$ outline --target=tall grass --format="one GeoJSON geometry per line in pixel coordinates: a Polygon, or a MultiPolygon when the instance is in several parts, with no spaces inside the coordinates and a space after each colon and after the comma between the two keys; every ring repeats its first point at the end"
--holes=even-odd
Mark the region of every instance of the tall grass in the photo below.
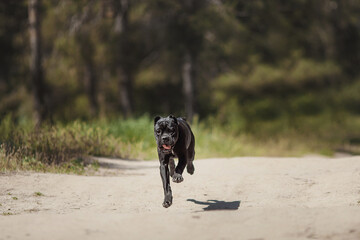
{"type": "MultiPolygon", "coordinates": [[[[58,123],[51,126],[47,125],[37,128],[30,124],[14,124],[9,116],[5,118],[0,122],[0,172],[19,170],[25,170],[82,173],[87,169],[89,156],[102,156],[132,159],[157,159],[156,145],[153,134],[153,119],[147,116],[138,118],[125,120],[121,119],[99,120],[88,122],[75,121],[67,124],[58,123]]],[[[338,146],[347,146],[348,129],[360,129],[360,119],[356,118],[347,121],[347,125],[343,128],[343,121],[340,126],[328,121],[326,116],[321,120],[318,116],[315,121],[308,118],[298,119],[294,127],[287,126],[286,119],[281,119],[277,122],[264,122],[259,124],[256,132],[247,132],[242,129],[243,123],[236,127],[236,123],[223,125],[213,119],[204,120],[200,122],[195,120],[192,127],[196,140],[196,158],[228,157],[239,156],[298,156],[308,153],[317,153],[331,155],[338,146]]]]}
{"type": "Polygon", "coordinates": [[[124,158],[143,158],[142,141],[127,141],[120,138],[111,133],[105,122],[97,123],[87,123],[76,121],[72,123],[64,125],[59,123],[52,126],[46,125],[39,128],[34,128],[30,126],[19,126],[11,123],[10,118],[5,118],[0,125],[0,171],[4,172],[18,169],[23,170],[70,172],[80,173],[84,171],[87,162],[88,156],[104,156],[124,158]]]}

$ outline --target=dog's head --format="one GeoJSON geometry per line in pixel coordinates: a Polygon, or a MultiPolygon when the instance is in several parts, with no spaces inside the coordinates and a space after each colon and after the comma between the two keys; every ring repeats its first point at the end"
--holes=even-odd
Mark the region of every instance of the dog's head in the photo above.
{"type": "Polygon", "coordinates": [[[155,117],[154,122],[154,133],[157,144],[159,150],[165,153],[170,153],[172,150],[178,139],[178,124],[177,119],[173,116],[171,115],[165,118],[159,116],[155,117]]]}

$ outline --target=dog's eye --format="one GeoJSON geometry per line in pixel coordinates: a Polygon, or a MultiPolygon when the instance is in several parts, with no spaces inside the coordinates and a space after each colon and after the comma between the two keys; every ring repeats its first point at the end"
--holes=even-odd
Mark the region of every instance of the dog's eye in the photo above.
{"type": "Polygon", "coordinates": [[[159,135],[161,132],[161,130],[159,129],[155,131],[157,132],[156,133],[159,135]]]}

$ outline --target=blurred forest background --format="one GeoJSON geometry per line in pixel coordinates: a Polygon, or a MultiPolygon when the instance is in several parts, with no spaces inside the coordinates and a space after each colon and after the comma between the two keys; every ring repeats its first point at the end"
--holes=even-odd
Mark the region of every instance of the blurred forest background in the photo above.
{"type": "MultiPolygon", "coordinates": [[[[214,134],[215,128],[224,135],[218,139],[234,137],[240,145],[251,140],[298,139],[290,145],[307,144],[312,151],[328,153],[338,150],[356,152],[360,137],[360,1],[354,0],[293,0],[289,1],[279,0],[268,1],[262,0],[185,0],[181,1],[159,0],[80,0],[76,1],[64,0],[0,1],[0,115],[5,129],[32,124],[72,124],[75,120],[104,127],[122,125],[127,130],[132,123],[135,130],[141,121],[151,129],[152,117],[157,114],[185,116],[202,130],[214,134]]],[[[119,130],[116,136],[121,137],[125,132],[119,130]]]]}

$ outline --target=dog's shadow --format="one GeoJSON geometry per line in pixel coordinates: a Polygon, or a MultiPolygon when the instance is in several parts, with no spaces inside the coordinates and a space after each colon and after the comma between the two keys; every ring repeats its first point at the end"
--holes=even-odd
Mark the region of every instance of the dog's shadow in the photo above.
{"type": "Polygon", "coordinates": [[[207,200],[207,202],[198,201],[194,199],[187,199],[187,201],[189,201],[199,205],[206,205],[208,206],[202,209],[205,211],[224,210],[238,210],[241,201],[234,201],[230,202],[214,200],[207,200]]]}

